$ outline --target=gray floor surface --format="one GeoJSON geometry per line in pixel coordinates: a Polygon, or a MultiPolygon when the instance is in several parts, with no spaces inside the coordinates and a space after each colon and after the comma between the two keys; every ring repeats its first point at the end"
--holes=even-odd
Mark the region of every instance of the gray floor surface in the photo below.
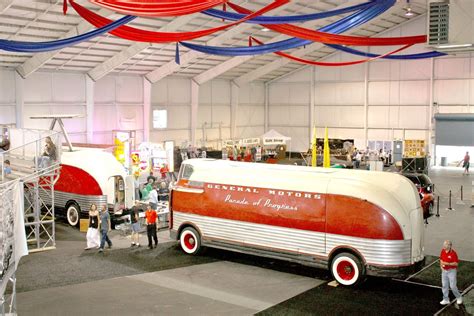
{"type": "Polygon", "coordinates": [[[126,315],[149,315],[153,314],[172,315],[204,314],[209,315],[250,315],[270,307],[323,283],[316,279],[223,261],[169,270],[101,280],[18,293],[18,315],[79,315],[90,314],[111,315],[115,314],[126,315]]]}
{"type": "MultiPolygon", "coordinates": [[[[60,238],[57,243],[57,250],[29,255],[21,260],[17,276],[17,307],[19,315],[83,315],[87,314],[152,315],[160,314],[167,315],[250,315],[283,301],[326,282],[318,279],[231,262],[181,255],[174,242],[170,241],[166,230],[159,233],[160,245],[159,249],[130,249],[130,239],[116,232],[112,234],[114,249],[99,255],[96,250],[84,251],[86,235],[64,225],[57,225],[60,238]]],[[[436,186],[436,192],[440,197],[440,217],[432,216],[425,227],[425,254],[438,256],[444,239],[451,239],[461,259],[474,262],[474,210],[471,206],[473,176],[463,176],[460,168],[432,169],[429,174],[436,186]],[[453,196],[452,203],[454,210],[447,210],[449,189],[453,196]],[[460,198],[460,185],[464,189],[464,202],[460,198]]],[[[141,236],[142,245],[146,244],[145,236],[141,236]]]]}

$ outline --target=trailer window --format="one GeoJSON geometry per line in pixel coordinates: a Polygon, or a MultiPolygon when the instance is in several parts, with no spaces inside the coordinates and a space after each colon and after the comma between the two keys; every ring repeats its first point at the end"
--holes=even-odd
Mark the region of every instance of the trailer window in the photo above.
{"type": "Polygon", "coordinates": [[[181,167],[180,173],[179,176],[179,180],[183,179],[188,180],[191,176],[193,172],[193,166],[188,164],[183,164],[181,167]]]}

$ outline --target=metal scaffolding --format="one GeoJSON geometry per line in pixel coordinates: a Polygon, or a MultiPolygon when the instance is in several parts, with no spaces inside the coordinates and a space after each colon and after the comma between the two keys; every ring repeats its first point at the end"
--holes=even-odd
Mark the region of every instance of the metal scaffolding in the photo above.
{"type": "Polygon", "coordinates": [[[59,176],[59,165],[44,171],[39,175],[27,179],[24,183],[24,206],[25,229],[27,238],[29,253],[34,252],[55,249],[55,223],[54,200],[54,186],[59,176]]]}

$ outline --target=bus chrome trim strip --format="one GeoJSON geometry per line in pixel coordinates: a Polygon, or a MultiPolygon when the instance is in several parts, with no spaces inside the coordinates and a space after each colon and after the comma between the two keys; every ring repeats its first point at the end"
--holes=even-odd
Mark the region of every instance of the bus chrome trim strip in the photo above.
{"type": "MultiPolygon", "coordinates": [[[[107,205],[107,196],[103,195],[83,195],[72,193],[68,193],[60,191],[54,191],[54,199],[55,207],[66,208],[67,201],[73,201],[77,202],[81,210],[81,213],[87,213],[89,210],[92,203],[96,204],[98,208],[103,205],[107,205]]],[[[44,191],[40,190],[39,193],[40,197],[47,205],[51,205],[51,197],[44,191]]]]}
{"type": "Polygon", "coordinates": [[[201,232],[204,243],[208,239],[218,239],[249,246],[253,246],[282,251],[328,258],[333,250],[343,247],[354,249],[362,255],[366,264],[386,266],[399,265],[408,265],[412,263],[411,256],[411,240],[378,240],[331,234],[260,224],[216,218],[181,212],[173,210],[173,225],[177,230],[182,224],[191,223],[201,232]]]}

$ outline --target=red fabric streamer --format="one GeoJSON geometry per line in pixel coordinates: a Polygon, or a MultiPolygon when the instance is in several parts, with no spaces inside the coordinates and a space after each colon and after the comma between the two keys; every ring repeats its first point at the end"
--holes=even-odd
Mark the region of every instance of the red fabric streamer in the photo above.
{"type": "Polygon", "coordinates": [[[63,14],[66,15],[67,13],[68,8],[67,1],[68,0],[63,0],[63,14]]]}
{"type": "MultiPolygon", "coordinates": [[[[319,42],[327,44],[349,45],[360,46],[382,46],[403,45],[423,43],[427,41],[426,35],[401,37],[379,38],[358,37],[352,36],[334,34],[317,31],[312,30],[287,24],[278,24],[270,25],[263,25],[267,28],[283,34],[315,42],[319,42]]],[[[239,13],[244,14],[251,14],[252,11],[229,2],[229,6],[239,13]]]]}
{"type": "MultiPolygon", "coordinates": [[[[121,26],[108,33],[110,33],[121,38],[140,42],[165,43],[192,40],[193,39],[205,36],[228,28],[246,21],[288,3],[291,0],[275,0],[274,2],[240,20],[221,26],[209,29],[197,31],[176,33],[172,32],[159,32],[143,30],[127,26],[121,26]]],[[[102,27],[112,22],[113,21],[99,15],[76,3],[72,0],[68,0],[79,15],[92,24],[97,27],[102,27]]]]}
{"type": "Polygon", "coordinates": [[[130,1],[100,0],[89,0],[93,3],[119,13],[130,15],[149,17],[164,17],[185,15],[195,13],[206,10],[221,4],[225,3],[230,0],[189,0],[167,1],[152,1],[154,0],[146,1],[138,1],[134,0],[130,1]]]}
{"type": "MultiPolygon", "coordinates": [[[[227,10],[226,3],[224,3],[223,6],[223,11],[226,12],[227,10]]],[[[225,20],[226,19],[222,19],[223,23],[225,20]]]]}
{"type": "MultiPolygon", "coordinates": [[[[304,64],[318,66],[346,66],[359,64],[372,61],[381,58],[397,53],[406,49],[414,45],[415,44],[407,44],[407,45],[385,54],[370,58],[360,60],[345,62],[321,62],[304,59],[285,53],[281,52],[276,52],[273,54],[304,64]]],[[[253,37],[250,37],[249,40],[252,40],[261,45],[264,43],[253,37]]]]}

